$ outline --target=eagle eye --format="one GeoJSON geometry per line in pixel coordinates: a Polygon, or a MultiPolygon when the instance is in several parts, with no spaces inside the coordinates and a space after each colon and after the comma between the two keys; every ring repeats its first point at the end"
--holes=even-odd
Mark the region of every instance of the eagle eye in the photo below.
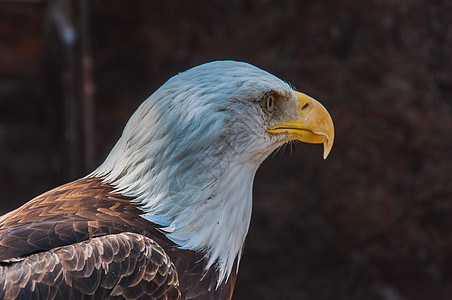
{"type": "Polygon", "coordinates": [[[263,99],[261,103],[261,105],[266,112],[271,114],[272,113],[273,113],[275,106],[275,96],[272,94],[268,95],[266,95],[263,99]]]}

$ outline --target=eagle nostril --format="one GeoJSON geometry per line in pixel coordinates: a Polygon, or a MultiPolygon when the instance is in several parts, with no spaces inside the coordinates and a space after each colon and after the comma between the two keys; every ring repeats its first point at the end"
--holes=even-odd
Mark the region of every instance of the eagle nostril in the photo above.
{"type": "Polygon", "coordinates": [[[310,106],[309,103],[306,103],[302,106],[301,110],[304,111],[305,110],[310,106]]]}

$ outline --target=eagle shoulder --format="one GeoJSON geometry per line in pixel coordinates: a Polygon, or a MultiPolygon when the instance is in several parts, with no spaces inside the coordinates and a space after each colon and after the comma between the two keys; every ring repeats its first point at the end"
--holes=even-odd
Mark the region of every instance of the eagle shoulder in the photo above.
{"type": "MultiPolygon", "coordinates": [[[[11,269],[5,268],[17,265],[14,274],[20,274],[26,270],[28,262],[36,260],[37,268],[57,269],[61,272],[60,265],[51,265],[52,259],[56,259],[55,249],[73,249],[75,244],[78,248],[81,243],[89,243],[103,237],[121,236],[121,234],[135,234],[152,241],[164,250],[165,255],[171,258],[171,262],[177,272],[181,299],[231,299],[237,274],[235,265],[229,279],[218,286],[218,273],[216,268],[212,267],[207,270],[205,253],[181,249],[166,237],[158,226],[141,217],[143,213],[139,205],[130,198],[117,193],[111,185],[103,183],[102,178],[83,178],[56,188],[37,197],[12,212],[0,217],[0,267],[0,300],[4,287],[5,271],[12,276],[11,269]],[[50,265],[46,266],[46,260],[50,265]]],[[[39,290],[39,299],[49,299],[58,290],[62,296],[79,298],[80,291],[59,281],[67,289],[53,285],[47,285],[44,292],[39,290]],[[66,291],[73,294],[63,294],[66,291]]],[[[19,288],[20,296],[37,284],[29,280],[25,288],[19,288]]],[[[40,275],[44,278],[63,280],[50,271],[40,275]]],[[[110,276],[116,272],[112,265],[103,271],[110,276]]],[[[98,283],[96,277],[88,277],[83,280],[93,281],[93,286],[98,283]]],[[[17,299],[29,299],[26,295],[17,299]]],[[[9,288],[18,289],[17,284],[9,288]]],[[[67,260],[66,264],[70,264],[72,260],[67,260]]]]}

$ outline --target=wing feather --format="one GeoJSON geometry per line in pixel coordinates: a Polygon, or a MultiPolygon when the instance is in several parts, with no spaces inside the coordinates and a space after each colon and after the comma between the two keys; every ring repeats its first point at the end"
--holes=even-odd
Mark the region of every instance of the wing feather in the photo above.
{"type": "Polygon", "coordinates": [[[176,270],[170,258],[161,247],[152,240],[139,234],[126,232],[124,233],[108,235],[34,254],[15,262],[4,263],[0,264],[0,299],[30,299],[34,298],[45,299],[85,299],[121,296],[127,299],[137,299],[141,297],[148,299],[157,299],[164,295],[168,299],[179,299],[180,295],[178,278],[176,270]]]}

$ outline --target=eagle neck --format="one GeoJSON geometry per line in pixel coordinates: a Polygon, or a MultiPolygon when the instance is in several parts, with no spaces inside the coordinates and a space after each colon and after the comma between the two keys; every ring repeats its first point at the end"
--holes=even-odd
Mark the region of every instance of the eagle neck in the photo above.
{"type": "Polygon", "coordinates": [[[203,151],[193,152],[189,155],[184,154],[174,157],[169,156],[166,161],[160,161],[154,153],[138,152],[142,155],[129,154],[120,139],[105,162],[90,176],[100,176],[115,187],[115,191],[125,196],[133,197],[143,210],[143,218],[162,227],[167,237],[182,249],[191,250],[203,253],[207,261],[206,270],[212,267],[218,270],[218,285],[227,280],[233,270],[234,262],[237,257],[237,269],[241,257],[241,253],[250,223],[252,208],[252,188],[255,174],[261,162],[267,154],[258,159],[250,159],[250,157],[241,157],[239,153],[248,153],[243,148],[235,151],[226,151],[220,147],[214,151],[210,149],[203,151]],[[121,171],[117,170],[122,166],[129,166],[121,171]],[[125,162],[124,159],[133,160],[125,162]]]}

